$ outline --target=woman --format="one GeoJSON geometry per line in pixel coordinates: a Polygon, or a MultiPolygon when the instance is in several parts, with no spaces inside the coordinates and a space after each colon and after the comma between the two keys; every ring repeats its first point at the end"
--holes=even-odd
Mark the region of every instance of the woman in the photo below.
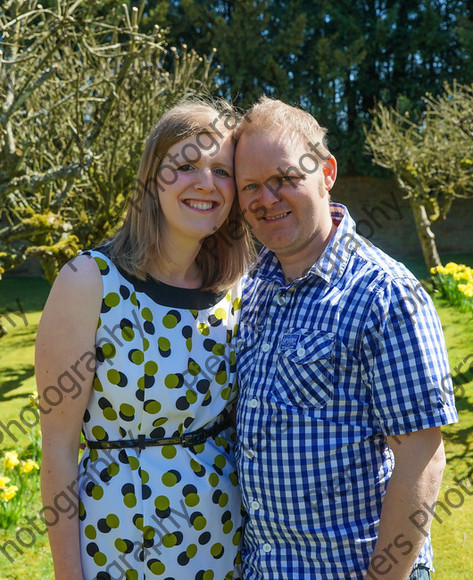
{"type": "Polygon", "coordinates": [[[243,224],[235,198],[232,127],[236,114],[227,106],[186,101],[165,113],[149,136],[141,161],[136,186],[123,226],[107,245],[85,253],[61,270],[51,292],[38,331],[36,357],[37,379],[42,407],[43,456],[42,469],[42,493],[44,506],[55,506],[60,518],[48,525],[56,580],[183,578],[220,580],[237,576],[241,527],[240,502],[230,440],[235,433],[228,426],[228,413],[236,396],[234,345],[240,306],[238,281],[250,261],[251,237],[243,224]],[[81,428],[87,444],[78,469],[77,462],[81,428]],[[65,393],[60,404],[53,402],[51,393],[56,384],[65,393]],[[66,498],[74,497],[74,510],[65,509],[66,498]],[[74,390],[65,380],[66,376],[76,384],[74,390]]]}

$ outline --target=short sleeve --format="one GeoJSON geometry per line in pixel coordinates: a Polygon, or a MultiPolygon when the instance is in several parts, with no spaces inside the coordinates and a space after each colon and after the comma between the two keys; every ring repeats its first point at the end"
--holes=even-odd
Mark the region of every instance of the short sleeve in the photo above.
{"type": "Polygon", "coordinates": [[[386,282],[378,292],[372,306],[363,336],[363,350],[361,356],[365,380],[371,391],[373,411],[383,433],[388,436],[411,432],[452,423],[458,421],[455,405],[452,378],[441,324],[431,299],[416,279],[397,279],[386,282]]]}

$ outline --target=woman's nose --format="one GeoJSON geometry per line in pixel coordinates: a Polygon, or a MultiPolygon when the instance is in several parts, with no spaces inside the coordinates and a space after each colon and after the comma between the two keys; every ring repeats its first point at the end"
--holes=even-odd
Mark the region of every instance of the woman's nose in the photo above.
{"type": "Polygon", "coordinates": [[[194,187],[198,190],[206,190],[206,191],[214,189],[214,183],[213,174],[210,168],[202,168],[197,174],[196,182],[194,187]]]}

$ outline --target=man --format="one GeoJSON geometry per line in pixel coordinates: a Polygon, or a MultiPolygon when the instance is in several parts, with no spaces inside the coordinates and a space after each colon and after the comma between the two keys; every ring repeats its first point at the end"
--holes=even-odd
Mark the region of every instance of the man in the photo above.
{"type": "Polygon", "coordinates": [[[246,282],[238,346],[240,396],[238,404],[238,461],[244,506],[248,514],[243,555],[244,580],[310,580],[371,579],[398,580],[428,578],[432,565],[432,551],[428,532],[446,460],[439,426],[457,421],[442,330],[430,299],[410,272],[359,236],[346,208],[330,202],[329,192],[338,174],[336,161],[323,144],[325,132],[311,115],[280,102],[264,98],[248,112],[237,132],[236,177],[241,208],[256,237],[265,245],[246,282]]]}

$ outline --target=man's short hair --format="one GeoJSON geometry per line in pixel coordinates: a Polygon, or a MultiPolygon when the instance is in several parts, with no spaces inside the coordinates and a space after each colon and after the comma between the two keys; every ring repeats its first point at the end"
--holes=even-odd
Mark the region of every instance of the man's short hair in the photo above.
{"type": "Polygon", "coordinates": [[[271,135],[277,131],[282,138],[299,139],[304,143],[309,143],[313,145],[322,144],[324,149],[328,151],[325,138],[328,129],[321,126],[311,114],[303,110],[278,100],[263,96],[246,112],[234,134],[237,143],[243,134],[250,135],[258,134],[271,135]]]}

